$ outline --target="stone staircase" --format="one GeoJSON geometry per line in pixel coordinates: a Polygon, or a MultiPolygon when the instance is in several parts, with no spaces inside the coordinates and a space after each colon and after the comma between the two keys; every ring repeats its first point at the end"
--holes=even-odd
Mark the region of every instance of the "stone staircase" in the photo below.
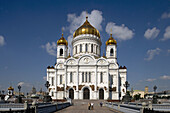
{"type": "Polygon", "coordinates": [[[100,106],[101,101],[103,103],[107,102],[104,100],[72,100],[72,101],[74,105],[75,106],[88,105],[88,103],[94,103],[94,106],[100,106]]]}

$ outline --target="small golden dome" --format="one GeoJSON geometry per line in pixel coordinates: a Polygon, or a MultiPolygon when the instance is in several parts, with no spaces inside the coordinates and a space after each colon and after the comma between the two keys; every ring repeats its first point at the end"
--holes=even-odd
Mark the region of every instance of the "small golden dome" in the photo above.
{"type": "Polygon", "coordinates": [[[63,33],[62,32],[62,37],[57,41],[57,45],[66,45],[67,47],[68,43],[67,40],[63,37],[63,33]]]}
{"type": "Polygon", "coordinates": [[[106,45],[112,45],[117,44],[116,40],[112,37],[112,34],[110,34],[110,38],[106,41],[106,45]]]}
{"type": "Polygon", "coordinates": [[[100,34],[98,30],[91,25],[88,20],[88,17],[86,17],[86,20],[82,26],[81,26],[74,32],[73,37],[74,38],[79,35],[86,34],[91,34],[95,35],[100,38],[100,34]]]}
{"type": "Polygon", "coordinates": [[[9,90],[13,90],[15,89],[11,86],[7,89],[9,90]]]}

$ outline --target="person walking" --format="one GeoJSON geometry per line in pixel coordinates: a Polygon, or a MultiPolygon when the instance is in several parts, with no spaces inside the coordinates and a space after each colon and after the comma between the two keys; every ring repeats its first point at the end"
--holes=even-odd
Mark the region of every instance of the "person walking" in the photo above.
{"type": "Polygon", "coordinates": [[[100,104],[101,108],[103,104],[101,101],[100,104]]]}
{"type": "Polygon", "coordinates": [[[91,103],[91,108],[93,111],[94,104],[95,103],[91,103]]]}
{"type": "Polygon", "coordinates": [[[88,110],[90,110],[91,105],[92,104],[88,103],[88,110]]]}

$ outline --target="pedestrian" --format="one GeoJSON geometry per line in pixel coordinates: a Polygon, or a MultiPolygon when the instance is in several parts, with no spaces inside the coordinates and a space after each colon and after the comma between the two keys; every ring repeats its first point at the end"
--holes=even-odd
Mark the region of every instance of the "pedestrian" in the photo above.
{"type": "Polygon", "coordinates": [[[93,110],[94,103],[91,103],[91,109],[93,110]]]}
{"type": "Polygon", "coordinates": [[[102,108],[103,103],[101,101],[100,105],[102,108]]]}
{"type": "Polygon", "coordinates": [[[91,105],[92,104],[88,103],[88,110],[90,110],[91,105]]]}

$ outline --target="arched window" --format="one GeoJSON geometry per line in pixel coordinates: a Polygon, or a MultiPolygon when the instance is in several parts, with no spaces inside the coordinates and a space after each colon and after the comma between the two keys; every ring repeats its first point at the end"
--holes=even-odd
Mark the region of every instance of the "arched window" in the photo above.
{"type": "Polygon", "coordinates": [[[84,82],[84,72],[82,72],[82,82],[84,82]]]}
{"type": "Polygon", "coordinates": [[[110,75],[110,84],[113,84],[113,75],[110,75]]]}
{"type": "Polygon", "coordinates": [[[88,45],[86,43],[85,48],[86,53],[88,50],[88,45]]]}
{"type": "Polygon", "coordinates": [[[75,46],[75,52],[77,55],[77,46],[75,46]]]}
{"type": "Polygon", "coordinates": [[[89,82],[91,82],[91,72],[89,72],[89,82]]]}
{"type": "Polygon", "coordinates": [[[80,44],[80,52],[82,52],[82,44],[80,44]]]}
{"type": "Polygon", "coordinates": [[[51,84],[53,87],[54,83],[54,77],[52,77],[51,80],[51,84]]]}
{"type": "Polygon", "coordinates": [[[60,75],[60,84],[62,84],[62,75],[60,75]]]}
{"type": "Polygon", "coordinates": [[[96,45],[96,54],[98,54],[98,45],[96,45]]]}
{"type": "Polygon", "coordinates": [[[103,81],[103,73],[101,71],[100,76],[100,83],[104,82],[103,81]]]}
{"type": "Polygon", "coordinates": [[[63,49],[61,47],[60,52],[60,56],[63,56],[63,49]]]}
{"type": "Polygon", "coordinates": [[[72,72],[70,72],[70,84],[72,81],[72,72]]]}
{"type": "Polygon", "coordinates": [[[54,96],[54,92],[52,92],[51,96],[53,97],[54,96]]]}
{"type": "Polygon", "coordinates": [[[87,71],[85,74],[85,82],[87,82],[87,71]]]}
{"type": "Polygon", "coordinates": [[[91,44],[91,51],[93,54],[93,44],[91,44]]]}
{"type": "Polygon", "coordinates": [[[111,48],[110,51],[110,56],[113,56],[113,48],[111,48]]]}

